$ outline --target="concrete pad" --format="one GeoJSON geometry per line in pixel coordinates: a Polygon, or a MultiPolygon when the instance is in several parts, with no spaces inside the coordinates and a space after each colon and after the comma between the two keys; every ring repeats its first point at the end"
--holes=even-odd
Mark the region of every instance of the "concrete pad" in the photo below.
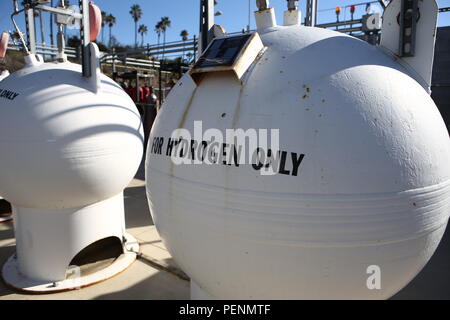
{"type": "Polygon", "coordinates": [[[107,281],[79,290],[53,294],[41,295],[35,295],[19,294],[3,286],[0,286],[0,299],[5,300],[47,300],[60,299],[67,300],[80,299],[84,300],[89,299],[100,299],[104,300],[115,299],[130,299],[134,300],[147,299],[155,299],[159,300],[172,299],[189,299],[189,282],[182,280],[175,276],[169,273],[155,269],[144,262],[138,260],[126,271],[107,281]]]}

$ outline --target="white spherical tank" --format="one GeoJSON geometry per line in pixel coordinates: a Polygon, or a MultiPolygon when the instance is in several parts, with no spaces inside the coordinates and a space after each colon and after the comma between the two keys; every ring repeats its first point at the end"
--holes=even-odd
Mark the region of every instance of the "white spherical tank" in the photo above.
{"type": "MultiPolygon", "coordinates": [[[[445,230],[449,215],[450,175],[450,147],[447,129],[433,101],[427,93],[395,59],[377,48],[355,38],[325,29],[292,26],[267,28],[258,32],[265,48],[239,81],[232,72],[206,72],[198,82],[187,73],[173,89],[154,124],[147,149],[146,174],[148,200],[153,219],[164,242],[178,264],[191,277],[193,298],[251,299],[380,299],[392,296],[412,280],[432,256],[445,230]],[[174,160],[174,137],[181,137],[178,152],[198,154],[198,146],[209,138],[193,134],[200,123],[203,131],[215,128],[225,136],[228,129],[256,130],[263,129],[279,129],[280,162],[275,174],[265,175],[259,162],[236,165],[228,160],[177,164],[174,160]],[[192,133],[190,140],[186,140],[186,132],[192,133]]],[[[229,144],[211,150],[216,154],[234,154],[229,144]]]]}
{"type": "MultiPolygon", "coordinates": [[[[12,74],[0,83],[0,194],[13,204],[19,271],[28,278],[40,282],[63,280],[70,261],[79,251],[95,241],[111,236],[117,237],[122,241],[125,231],[122,191],[133,178],[142,157],[143,132],[139,113],[133,102],[118,84],[96,70],[94,63],[93,80],[82,77],[81,66],[67,62],[41,63],[30,57],[25,68],[12,74]]],[[[93,57],[99,52],[96,48],[92,53],[93,57]]]]}
{"type": "Polygon", "coordinates": [[[17,206],[33,208],[47,208],[62,209],[91,204],[108,198],[121,192],[132,179],[137,169],[142,152],[142,128],[139,114],[133,102],[117,83],[102,74],[99,93],[92,92],[89,88],[90,84],[82,77],[80,65],[54,62],[42,64],[25,68],[11,75],[1,83],[1,88],[6,95],[2,97],[1,110],[1,150],[9,150],[0,154],[0,174],[1,180],[0,193],[17,206]]]}

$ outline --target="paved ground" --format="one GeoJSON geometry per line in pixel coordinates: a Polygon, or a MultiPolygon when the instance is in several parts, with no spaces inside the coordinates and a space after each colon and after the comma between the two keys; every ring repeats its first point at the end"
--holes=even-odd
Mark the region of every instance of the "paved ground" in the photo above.
{"type": "MultiPolygon", "coordinates": [[[[136,177],[125,191],[125,201],[126,219],[128,231],[139,240],[142,256],[131,267],[121,274],[107,281],[81,290],[49,295],[29,295],[19,294],[6,287],[0,281],[0,299],[129,299],[189,299],[189,284],[181,270],[179,270],[161,241],[151,219],[146,201],[143,168],[142,165],[136,177]]],[[[418,276],[405,288],[394,297],[394,299],[450,299],[450,232],[448,227],[445,236],[431,260],[418,276]]],[[[0,227],[0,267],[15,250],[15,244],[12,223],[2,223],[0,227]]]]}

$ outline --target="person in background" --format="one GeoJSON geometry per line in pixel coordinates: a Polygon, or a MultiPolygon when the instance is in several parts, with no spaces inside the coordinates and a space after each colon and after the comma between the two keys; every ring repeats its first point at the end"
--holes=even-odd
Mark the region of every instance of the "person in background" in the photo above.
{"type": "Polygon", "coordinates": [[[138,95],[139,99],[138,102],[143,103],[145,102],[144,97],[145,99],[144,95],[144,91],[143,87],[140,86],[138,89],[138,95]]]}
{"type": "Polygon", "coordinates": [[[157,107],[158,101],[157,97],[154,93],[154,92],[153,88],[149,87],[149,94],[146,101],[147,102],[146,107],[143,124],[144,128],[144,149],[146,150],[147,145],[151,129],[154,121],[156,117],[158,108],[157,107]]]}
{"type": "Polygon", "coordinates": [[[151,92],[150,87],[149,88],[147,81],[142,88],[143,90],[142,97],[141,101],[145,103],[148,103],[148,98],[151,92]]]}
{"type": "Polygon", "coordinates": [[[129,83],[127,89],[125,90],[134,102],[136,103],[137,99],[136,90],[131,83],[129,83]]]}

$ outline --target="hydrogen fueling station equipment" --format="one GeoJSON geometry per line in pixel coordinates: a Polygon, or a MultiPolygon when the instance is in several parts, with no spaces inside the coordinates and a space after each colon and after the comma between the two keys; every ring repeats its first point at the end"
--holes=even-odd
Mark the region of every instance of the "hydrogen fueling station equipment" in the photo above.
{"type": "MultiPolygon", "coordinates": [[[[384,11],[381,46],[374,46],[353,37],[327,29],[302,26],[290,20],[287,26],[277,26],[274,11],[266,1],[258,1],[259,10],[255,12],[257,32],[238,36],[221,36],[212,40],[191,70],[183,76],[172,90],[155,121],[146,154],[146,182],[150,212],[161,237],[176,262],[191,277],[191,298],[252,299],[387,299],[409,283],[427,263],[441,240],[449,218],[450,180],[450,146],[448,133],[442,118],[429,95],[438,7],[434,1],[392,0],[384,11]]],[[[300,13],[288,12],[287,17],[300,17],[300,13]]]]}
{"type": "Polygon", "coordinates": [[[24,10],[28,16],[34,8],[55,14],[59,29],[59,54],[56,61],[45,63],[29,50],[13,19],[25,51],[25,67],[9,76],[0,83],[0,157],[0,194],[12,203],[17,252],[3,265],[2,276],[8,285],[21,290],[33,292],[55,292],[79,288],[105,280],[124,270],[135,260],[138,243],[125,230],[123,190],[132,179],[139,166],[143,150],[143,134],[139,114],[133,102],[118,84],[100,72],[98,47],[91,41],[98,35],[100,10],[86,0],[80,0],[80,13],[67,8],[45,6],[45,1],[26,1],[24,9],[19,10],[15,0],[15,11],[11,18],[24,10]],[[106,239],[116,239],[121,252],[112,263],[98,271],[92,270],[86,272],[74,262],[77,255],[87,248],[106,239]],[[82,66],[68,62],[64,53],[62,25],[79,21],[82,41],[82,66]]]}

